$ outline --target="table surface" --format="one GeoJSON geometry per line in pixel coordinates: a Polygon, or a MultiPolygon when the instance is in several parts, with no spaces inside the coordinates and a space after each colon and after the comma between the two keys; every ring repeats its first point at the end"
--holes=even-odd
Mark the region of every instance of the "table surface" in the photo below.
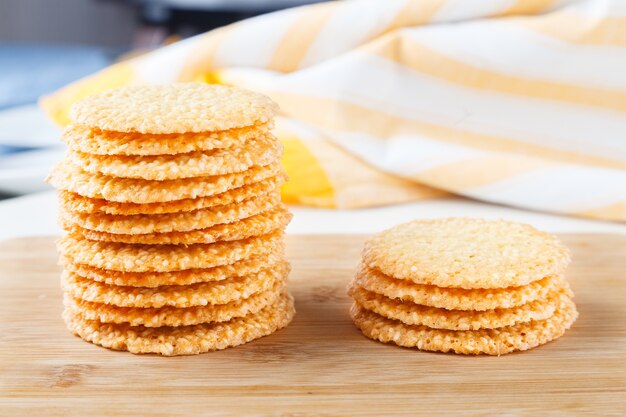
{"type": "Polygon", "coordinates": [[[60,317],[62,301],[53,238],[29,238],[0,243],[0,415],[13,416],[198,416],[318,416],[445,415],[454,411],[455,415],[560,416],[626,416],[626,237],[614,235],[562,235],[564,242],[572,249],[574,261],[568,273],[581,317],[561,339],[530,351],[497,357],[476,357],[424,352],[378,343],[363,337],[350,321],[345,286],[353,274],[362,244],[363,236],[290,236],[287,242],[288,256],[293,265],[289,286],[296,299],[297,314],[293,324],[275,334],[239,347],[195,356],[167,358],[150,355],[138,356],[97,347],[69,334],[60,317]]]}

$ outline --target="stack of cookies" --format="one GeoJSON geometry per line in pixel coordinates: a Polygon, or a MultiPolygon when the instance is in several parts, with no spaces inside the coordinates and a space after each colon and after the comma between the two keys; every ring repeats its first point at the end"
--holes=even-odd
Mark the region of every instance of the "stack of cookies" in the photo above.
{"type": "Polygon", "coordinates": [[[70,330],[87,341],[112,349],[168,355],[193,354],[239,345],[269,334],[289,324],[294,314],[293,300],[285,288],[289,267],[284,255],[284,229],[292,217],[280,200],[279,186],[287,179],[280,163],[283,148],[271,132],[276,105],[263,95],[231,87],[193,83],[128,87],[93,96],[72,107],[72,123],[62,135],[70,149],[48,178],[59,189],[60,221],[67,234],[59,242],[65,303],[64,318],[70,330]]]}
{"type": "Polygon", "coordinates": [[[523,224],[463,218],[452,218],[409,222],[377,234],[366,242],[360,267],[348,290],[354,301],[351,311],[352,320],[368,338],[423,350],[475,354],[499,355],[532,348],[560,337],[576,321],[577,313],[570,288],[563,274],[570,259],[568,251],[555,237],[523,224]]]}

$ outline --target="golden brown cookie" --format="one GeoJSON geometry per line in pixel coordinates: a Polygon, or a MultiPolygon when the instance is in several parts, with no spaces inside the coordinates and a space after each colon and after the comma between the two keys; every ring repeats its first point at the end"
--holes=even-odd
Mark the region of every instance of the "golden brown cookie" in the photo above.
{"type": "Polygon", "coordinates": [[[68,125],[63,132],[61,138],[71,149],[94,155],[170,155],[219,149],[242,147],[252,139],[269,135],[273,126],[271,122],[222,131],[190,133],[152,134],[142,134],[134,132],[118,132],[90,128],[77,124],[68,125]]]}
{"type": "Polygon", "coordinates": [[[58,194],[60,204],[71,211],[81,213],[95,213],[117,215],[162,214],[191,211],[241,202],[255,196],[259,197],[277,192],[287,178],[283,172],[273,177],[237,188],[212,196],[186,199],[161,203],[151,203],[145,204],[112,202],[107,200],[84,197],[72,192],[60,190],[58,194]]]}
{"type": "Polygon", "coordinates": [[[97,241],[152,245],[173,244],[178,245],[207,244],[222,241],[229,241],[245,239],[250,237],[268,234],[286,228],[293,215],[281,204],[274,210],[269,211],[232,223],[222,224],[203,229],[184,232],[154,233],[144,234],[115,234],[84,229],[79,226],[70,225],[62,223],[63,227],[72,235],[78,238],[84,238],[97,241]]]}
{"type": "Polygon", "coordinates": [[[446,288],[422,284],[416,284],[410,281],[391,278],[377,270],[368,268],[360,264],[355,279],[355,284],[369,291],[391,298],[407,301],[432,307],[454,310],[470,310],[481,311],[499,308],[511,308],[544,298],[550,293],[567,287],[566,282],[562,276],[547,277],[524,286],[516,287],[489,289],[474,289],[470,290],[458,288],[446,288]]]}
{"type": "Polygon", "coordinates": [[[430,351],[453,352],[461,354],[478,354],[501,355],[517,351],[527,350],[549,342],[562,336],[565,331],[571,327],[578,315],[573,301],[566,296],[562,303],[549,319],[528,322],[496,329],[461,331],[434,329],[424,326],[404,324],[400,321],[387,319],[373,312],[367,310],[354,303],[350,311],[351,317],[358,328],[369,338],[386,343],[394,343],[400,346],[430,351]]]}
{"type": "Polygon", "coordinates": [[[261,254],[237,261],[230,264],[204,269],[190,269],[178,271],[162,272],[124,272],[92,267],[87,265],[75,263],[72,258],[62,256],[60,262],[64,269],[84,278],[111,285],[139,287],[155,287],[167,285],[188,285],[203,282],[221,281],[229,278],[242,277],[258,273],[263,269],[272,268],[278,263],[284,261],[284,251],[282,247],[276,246],[261,254]]]}
{"type": "Polygon", "coordinates": [[[73,122],[92,128],[122,132],[132,132],[156,134],[219,131],[265,123],[272,120],[278,109],[277,105],[266,96],[237,87],[202,83],[175,83],[173,84],[127,86],[90,96],[74,105],[70,112],[70,117],[73,122]]]}
{"type": "Polygon", "coordinates": [[[201,151],[172,155],[138,156],[126,156],[122,155],[108,156],[89,154],[78,151],[68,151],[67,158],[74,164],[80,167],[87,172],[115,177],[134,178],[149,180],[169,180],[187,178],[230,174],[242,172],[254,166],[264,166],[279,162],[282,155],[282,144],[275,138],[270,135],[251,140],[242,147],[230,148],[211,151],[201,151]]]}
{"type": "Polygon", "coordinates": [[[247,298],[240,299],[224,304],[189,307],[185,308],[169,307],[153,308],[121,307],[99,303],[84,301],[65,294],[64,301],[65,307],[74,315],[80,315],[86,320],[94,320],[104,323],[127,323],[132,326],[158,327],[165,326],[183,326],[214,322],[223,322],[235,318],[257,313],[264,308],[274,304],[285,289],[285,282],[276,282],[272,288],[263,292],[256,293],[247,298]]]}
{"type": "Polygon", "coordinates": [[[196,210],[241,202],[255,196],[259,197],[277,192],[279,188],[287,179],[283,172],[273,177],[224,192],[213,196],[179,200],[170,202],[141,204],[133,203],[122,203],[86,197],[67,191],[59,190],[58,195],[60,205],[73,212],[82,213],[93,213],[117,215],[160,214],[175,213],[196,210]]]}
{"type": "Polygon", "coordinates": [[[279,231],[266,235],[253,237],[237,241],[220,242],[209,244],[199,244],[186,246],[178,245],[132,245],[117,243],[102,242],[79,239],[71,235],[62,237],[57,243],[57,247],[61,255],[73,259],[75,263],[110,270],[132,272],[164,272],[203,268],[209,268],[231,264],[237,261],[260,255],[283,247],[283,232],[279,231]]]}
{"type": "Polygon", "coordinates": [[[276,209],[280,204],[280,194],[276,192],[271,194],[257,197],[253,197],[242,202],[192,211],[175,213],[146,215],[114,215],[95,213],[87,213],[71,212],[64,207],[60,207],[60,218],[63,225],[77,225],[84,229],[115,234],[125,234],[136,235],[154,233],[183,232],[207,228],[218,225],[236,222],[258,214],[276,209]]]}
{"type": "Polygon", "coordinates": [[[87,341],[113,350],[127,350],[134,354],[155,353],[167,356],[196,354],[240,345],[270,334],[288,325],[291,321],[295,313],[293,298],[285,293],[273,304],[256,313],[221,323],[202,324],[187,326],[149,328],[144,326],[131,326],[127,324],[104,324],[98,321],[89,320],[68,310],[64,311],[64,319],[70,331],[87,341]]]}
{"type": "Polygon", "coordinates": [[[363,254],[363,261],[368,267],[377,269],[394,278],[407,280],[420,284],[470,289],[502,288],[525,285],[548,276],[561,275],[570,260],[569,251],[554,236],[537,230],[529,225],[510,222],[467,218],[449,218],[430,220],[419,220],[399,225],[375,235],[366,242],[363,254]]]}
{"type": "Polygon", "coordinates": [[[290,269],[288,263],[282,262],[271,268],[262,270],[249,276],[229,278],[223,281],[207,282],[185,285],[175,285],[151,288],[114,286],[83,278],[68,271],[64,271],[61,278],[62,288],[72,297],[86,301],[114,305],[120,307],[160,308],[166,306],[182,308],[220,304],[225,304],[243,298],[247,298],[254,294],[269,290],[277,283],[285,281],[290,269]]]}
{"type": "Polygon", "coordinates": [[[59,189],[76,193],[82,196],[87,197],[125,203],[157,203],[194,198],[212,196],[275,176],[284,171],[279,163],[261,167],[254,167],[244,172],[224,175],[161,181],[110,177],[99,174],[89,174],[65,159],[55,166],[46,180],[52,185],[59,189]]]}
{"type": "Polygon", "coordinates": [[[563,297],[569,297],[569,292],[565,290],[550,294],[547,298],[535,301],[516,307],[505,309],[497,309],[481,311],[450,310],[430,307],[396,299],[391,299],[358,287],[352,287],[349,292],[350,296],[363,308],[387,318],[401,321],[409,325],[423,325],[431,328],[453,330],[468,330],[491,329],[499,328],[527,322],[534,320],[543,320],[552,316],[563,297]]]}

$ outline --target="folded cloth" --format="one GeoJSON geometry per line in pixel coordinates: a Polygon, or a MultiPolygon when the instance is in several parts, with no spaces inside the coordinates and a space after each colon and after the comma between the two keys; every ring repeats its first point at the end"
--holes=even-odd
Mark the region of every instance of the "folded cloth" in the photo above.
{"type": "Polygon", "coordinates": [[[284,163],[292,179],[284,189],[284,199],[290,202],[329,207],[358,207],[389,204],[452,193],[499,204],[626,222],[626,69],[626,2],[605,0],[354,0],[319,4],[264,15],[206,33],[116,65],[62,89],[40,101],[53,118],[66,124],[69,105],[88,94],[127,84],[155,83],[200,80],[238,85],[269,94],[283,109],[277,132],[287,148],[284,163]]]}

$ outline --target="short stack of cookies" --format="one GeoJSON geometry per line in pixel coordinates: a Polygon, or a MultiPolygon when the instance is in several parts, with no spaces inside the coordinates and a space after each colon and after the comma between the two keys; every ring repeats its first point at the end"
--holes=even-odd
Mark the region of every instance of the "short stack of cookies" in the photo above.
{"type": "Polygon", "coordinates": [[[564,271],[570,260],[569,252],[555,237],[526,225],[511,222],[464,218],[440,219],[415,221],[397,226],[373,236],[366,242],[358,272],[347,290],[354,301],[351,310],[351,316],[357,327],[368,337],[379,341],[422,350],[474,354],[500,355],[520,350],[530,349],[560,337],[573,323],[578,315],[571,290],[564,276],[564,271]]]}
{"type": "Polygon", "coordinates": [[[290,267],[284,257],[284,230],[292,216],[281,202],[279,188],[287,178],[280,164],[283,148],[271,132],[276,105],[265,96],[238,88],[194,83],[127,87],[92,96],[72,107],[72,123],[61,136],[69,148],[65,158],[54,169],[47,180],[59,189],[60,222],[67,233],[59,242],[65,305],[64,318],[70,330],[87,341],[116,350],[167,355],[195,354],[239,345],[269,334],[287,325],[295,314],[293,300],[285,288],[290,267]]]}

